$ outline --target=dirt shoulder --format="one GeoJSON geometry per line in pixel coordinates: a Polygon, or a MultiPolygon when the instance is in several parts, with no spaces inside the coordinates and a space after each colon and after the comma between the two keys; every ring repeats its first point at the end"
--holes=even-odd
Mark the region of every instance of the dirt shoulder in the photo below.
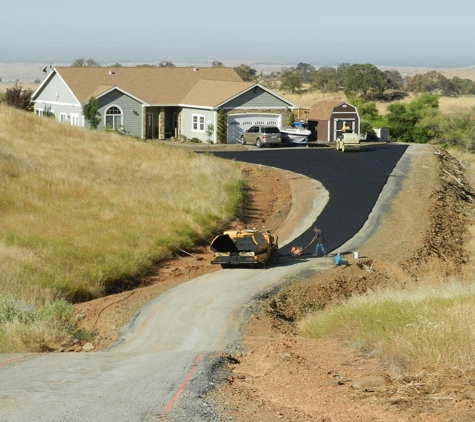
{"type": "Polygon", "coordinates": [[[388,286],[403,288],[419,281],[423,275],[456,274],[462,277],[469,264],[466,249],[470,239],[468,229],[473,212],[473,191],[460,163],[442,150],[426,146],[414,155],[401,189],[391,202],[379,228],[360,248],[360,259],[347,256],[347,265],[319,273],[304,280],[298,280],[290,287],[283,288],[277,296],[262,304],[262,311],[252,316],[244,328],[243,352],[231,357],[226,380],[213,394],[213,400],[224,405],[223,415],[235,421],[292,420],[338,421],[343,420],[380,421],[472,421],[475,396],[469,383],[460,381],[461,375],[442,367],[438,374],[420,374],[418,379],[402,380],[380,363],[338,340],[304,338],[297,334],[296,324],[316,303],[326,305],[340,301],[349,296],[388,286]],[[430,394],[416,394],[420,390],[430,391],[430,394]]]}

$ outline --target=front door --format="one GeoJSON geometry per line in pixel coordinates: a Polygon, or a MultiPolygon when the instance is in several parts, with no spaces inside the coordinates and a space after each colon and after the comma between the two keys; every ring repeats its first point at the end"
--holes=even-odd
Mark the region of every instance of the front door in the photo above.
{"type": "Polygon", "coordinates": [[[147,113],[146,116],[146,137],[147,139],[151,139],[152,138],[153,130],[153,114],[151,113],[147,113]]]}

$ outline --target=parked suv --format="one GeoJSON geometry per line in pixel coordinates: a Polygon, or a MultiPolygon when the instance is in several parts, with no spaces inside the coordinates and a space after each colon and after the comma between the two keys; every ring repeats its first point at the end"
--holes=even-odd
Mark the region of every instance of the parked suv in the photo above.
{"type": "Polygon", "coordinates": [[[279,128],[276,126],[261,126],[255,125],[250,128],[246,131],[242,133],[240,137],[240,141],[244,146],[248,143],[255,144],[259,149],[265,145],[273,145],[281,143],[281,134],[279,128]]]}

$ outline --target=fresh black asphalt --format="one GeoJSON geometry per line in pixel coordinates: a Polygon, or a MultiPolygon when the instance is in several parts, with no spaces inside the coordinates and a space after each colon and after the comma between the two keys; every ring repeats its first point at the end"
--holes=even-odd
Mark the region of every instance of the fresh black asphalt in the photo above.
{"type": "MultiPolygon", "coordinates": [[[[326,252],[335,251],[361,229],[368,217],[382,189],[395,166],[406,150],[407,146],[398,144],[363,145],[360,152],[347,152],[343,153],[332,148],[274,148],[233,152],[215,152],[214,154],[222,158],[274,167],[287,170],[307,176],[321,182],[329,193],[329,202],[312,226],[286,246],[279,250],[282,255],[290,254],[290,247],[295,246],[306,246],[313,239],[313,227],[319,227],[324,233],[326,252]]],[[[306,249],[305,254],[313,254],[314,249],[313,245],[306,249]]]]}

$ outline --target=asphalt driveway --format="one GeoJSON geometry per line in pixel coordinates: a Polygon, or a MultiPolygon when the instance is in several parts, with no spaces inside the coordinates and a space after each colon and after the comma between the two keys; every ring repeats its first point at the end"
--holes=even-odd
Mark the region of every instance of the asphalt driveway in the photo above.
{"type": "MultiPolygon", "coordinates": [[[[304,175],[317,180],[322,183],[329,192],[330,196],[329,202],[317,219],[304,233],[293,241],[293,245],[307,245],[313,237],[313,226],[317,226],[323,231],[325,238],[325,246],[328,252],[335,250],[356,234],[361,229],[373,207],[382,189],[395,166],[408,146],[399,144],[378,144],[376,145],[364,145],[359,152],[353,152],[343,153],[332,148],[269,148],[257,150],[231,152],[214,152],[216,156],[228,159],[280,168],[304,175]]],[[[291,245],[281,248],[281,254],[289,254],[291,245]]],[[[310,248],[305,253],[312,254],[314,249],[310,248]]]]}

